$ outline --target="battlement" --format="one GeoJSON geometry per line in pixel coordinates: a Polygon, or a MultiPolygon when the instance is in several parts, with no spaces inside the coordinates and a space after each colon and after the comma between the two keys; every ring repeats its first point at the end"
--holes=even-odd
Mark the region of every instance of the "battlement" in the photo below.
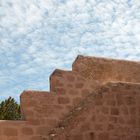
{"type": "Polygon", "coordinates": [[[50,91],[23,91],[20,97],[21,105],[22,121],[0,121],[0,140],[68,140],[114,140],[119,139],[130,140],[128,139],[139,140],[140,138],[140,72],[140,63],[138,62],[127,61],[93,57],[78,56],[74,62],[72,66],[72,71],[66,71],[57,69],[51,74],[50,79],[50,91]]]}

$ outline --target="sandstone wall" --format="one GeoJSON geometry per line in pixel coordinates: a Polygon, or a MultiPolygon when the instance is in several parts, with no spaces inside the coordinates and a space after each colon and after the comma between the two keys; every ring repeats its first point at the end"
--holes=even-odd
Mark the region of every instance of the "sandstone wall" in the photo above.
{"type": "Polygon", "coordinates": [[[70,71],[55,70],[50,77],[50,92],[40,91],[24,91],[21,95],[21,105],[22,121],[0,121],[0,140],[44,140],[44,137],[47,136],[48,132],[58,124],[58,122],[62,120],[69,112],[71,110],[83,99],[87,96],[93,92],[93,88],[95,85],[87,83],[84,78],[83,78],[74,72],[70,71]]]}
{"type": "Polygon", "coordinates": [[[54,139],[67,140],[106,140],[108,137],[112,140],[126,140],[132,138],[138,140],[140,139],[139,135],[140,129],[140,99],[139,95],[140,85],[132,83],[140,83],[140,73],[139,75],[140,64],[136,62],[110,60],[101,58],[87,57],[79,56],[73,64],[73,70],[71,71],[55,70],[50,77],[50,92],[42,91],[24,91],[21,95],[21,105],[22,121],[0,121],[0,140],[50,140],[54,139]],[[102,87],[111,81],[115,82],[117,84],[107,84],[108,89],[102,87]],[[119,84],[118,81],[127,82],[133,82],[129,83],[119,84]],[[83,106],[85,106],[84,111],[82,111],[83,106]],[[131,136],[126,137],[127,133],[131,136]],[[68,128],[66,124],[71,125],[68,128]],[[67,135],[71,136],[68,139],[67,135]],[[93,116],[92,119],[89,117],[93,116]],[[57,136],[54,132],[56,132],[57,136]]]}
{"type": "Polygon", "coordinates": [[[138,62],[127,61],[119,60],[107,59],[103,58],[91,57],[78,56],[74,63],[73,64],[73,71],[79,72],[78,73],[78,74],[87,79],[91,81],[95,81],[96,80],[100,83],[98,84],[106,83],[111,81],[118,82],[118,81],[125,82],[129,82],[140,83],[140,72],[139,74],[140,68],[140,63],[138,62]]]}
{"type": "Polygon", "coordinates": [[[140,140],[140,85],[138,84],[126,83],[109,83],[100,89],[97,93],[92,95],[86,99],[84,101],[79,107],[72,112],[71,117],[67,117],[62,123],[61,121],[60,127],[55,128],[50,134],[49,140],[140,140]]]}

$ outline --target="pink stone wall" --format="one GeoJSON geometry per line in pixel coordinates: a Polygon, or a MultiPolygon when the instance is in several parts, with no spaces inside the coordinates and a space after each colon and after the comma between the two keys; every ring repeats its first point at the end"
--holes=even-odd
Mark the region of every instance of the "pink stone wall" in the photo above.
{"type": "Polygon", "coordinates": [[[138,140],[140,139],[139,135],[140,121],[140,96],[139,98],[140,84],[132,84],[135,83],[139,83],[140,79],[139,68],[140,70],[140,64],[135,62],[119,61],[104,59],[89,57],[83,57],[81,56],[74,62],[72,71],[55,70],[50,77],[50,92],[42,91],[24,91],[21,95],[21,105],[22,121],[0,121],[0,140],[50,140],[54,139],[65,140],[104,140],[108,139],[113,140],[126,140],[132,138],[138,140]],[[108,89],[104,84],[111,81],[115,82],[117,84],[107,84],[108,89]],[[118,81],[127,82],[133,82],[129,83],[119,84],[118,81]],[[71,137],[69,138],[67,137],[67,133],[71,137]],[[131,136],[126,137],[127,133],[131,136]],[[69,127],[66,127],[68,123],[69,127]],[[128,133],[132,133],[131,135],[128,133]]]}
{"type": "Polygon", "coordinates": [[[114,83],[110,83],[100,89],[96,95],[94,94],[84,100],[84,104],[79,105],[80,110],[76,110],[71,114],[71,118],[67,118],[62,122],[61,122],[60,126],[64,126],[62,130],[60,127],[55,128],[52,132],[52,133],[48,139],[53,140],[140,140],[140,84],[114,83]]]}
{"type": "Polygon", "coordinates": [[[91,83],[88,83],[80,76],[74,72],[70,71],[55,70],[52,74],[50,78],[50,92],[40,91],[24,91],[21,95],[21,105],[22,121],[0,121],[0,138],[3,140],[10,140],[15,139],[20,140],[24,139],[29,140],[44,140],[50,130],[57,126],[58,122],[66,116],[69,112],[71,110],[83,99],[94,91],[92,88],[96,86],[91,83]]]}
{"type": "Polygon", "coordinates": [[[116,82],[120,81],[123,82],[129,82],[140,83],[140,72],[139,74],[140,68],[140,63],[138,62],[127,61],[119,60],[107,59],[94,57],[90,57],[78,56],[74,63],[73,64],[73,71],[78,72],[78,74],[87,79],[93,81],[97,80],[100,83],[98,84],[109,82],[111,81],[116,82]]]}

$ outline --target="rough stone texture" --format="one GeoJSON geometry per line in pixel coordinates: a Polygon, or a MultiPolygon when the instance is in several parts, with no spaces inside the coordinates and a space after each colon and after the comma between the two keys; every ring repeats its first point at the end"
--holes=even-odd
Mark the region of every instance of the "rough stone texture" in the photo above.
{"type": "Polygon", "coordinates": [[[98,94],[92,94],[83,101],[84,102],[80,104],[81,110],[77,110],[75,109],[71,114],[71,116],[67,117],[61,122],[61,126],[65,127],[64,128],[64,129],[57,127],[53,130],[52,131],[55,136],[56,137],[52,137],[51,135],[46,138],[50,140],[55,140],[62,139],[62,136],[65,135],[65,140],[69,139],[72,140],[78,139],[85,140],[139,140],[140,138],[140,124],[138,123],[140,118],[139,114],[140,102],[140,84],[122,83],[109,83],[102,88],[96,93],[98,94]],[[108,105],[108,97],[113,100],[117,102],[115,105],[108,105]],[[128,114],[124,114],[124,109],[128,109],[128,114]],[[119,105],[118,101],[120,98],[123,104],[119,105]],[[95,105],[98,101],[103,103],[102,104],[95,105]],[[107,112],[103,110],[106,108],[107,112]],[[105,88],[108,90],[104,91],[104,89],[105,88]],[[133,109],[133,113],[131,112],[133,109]],[[129,85],[129,90],[128,88],[129,85]]]}
{"type": "Polygon", "coordinates": [[[127,61],[119,60],[107,59],[94,57],[90,57],[78,56],[74,63],[73,64],[73,71],[78,72],[78,74],[87,79],[93,81],[97,80],[98,82],[99,80],[99,84],[109,82],[111,81],[116,82],[120,81],[123,82],[129,82],[140,83],[140,76],[139,72],[140,68],[140,63],[138,62],[127,61]]]}
{"type": "Polygon", "coordinates": [[[89,57],[78,56],[73,65],[73,71],[68,71],[60,70],[56,69],[50,77],[50,92],[42,91],[24,91],[21,95],[21,105],[22,121],[0,121],[0,140],[140,140],[140,73],[139,75],[140,67],[140,63],[127,61],[117,60],[89,57]]]}

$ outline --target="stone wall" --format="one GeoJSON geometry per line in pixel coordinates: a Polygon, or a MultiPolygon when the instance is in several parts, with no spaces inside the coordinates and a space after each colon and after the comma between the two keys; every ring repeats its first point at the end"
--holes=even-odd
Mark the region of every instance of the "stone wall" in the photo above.
{"type": "Polygon", "coordinates": [[[62,120],[69,112],[71,110],[83,99],[94,91],[93,90],[94,85],[86,82],[83,78],[76,73],[71,71],[55,70],[50,77],[50,92],[40,91],[24,91],[21,95],[21,105],[22,121],[0,121],[0,140],[44,140],[44,136],[45,138],[50,130],[56,126],[57,126],[58,122],[62,120]]]}
{"type": "Polygon", "coordinates": [[[101,88],[96,94],[93,94],[89,97],[84,100],[83,104],[80,105],[71,113],[71,117],[68,117],[63,120],[60,125],[62,127],[57,127],[53,130],[50,133],[50,137],[49,135],[48,139],[53,140],[140,140],[140,84],[124,83],[109,83],[101,88]]]}
{"type": "Polygon", "coordinates": [[[87,79],[93,81],[97,80],[100,83],[98,84],[110,82],[110,81],[119,82],[117,81],[125,82],[129,82],[140,83],[140,72],[139,74],[140,68],[140,63],[138,62],[127,61],[110,59],[100,58],[94,57],[90,57],[78,56],[74,63],[73,64],[72,69],[73,67],[73,71],[78,72],[78,74],[87,79]]]}
{"type": "Polygon", "coordinates": [[[50,140],[54,139],[67,140],[104,140],[108,139],[113,140],[128,140],[131,138],[138,140],[140,139],[139,132],[140,134],[140,85],[135,83],[140,83],[140,76],[139,72],[140,68],[140,63],[134,62],[105,59],[100,58],[88,57],[79,56],[73,64],[73,70],[71,71],[55,70],[50,77],[50,92],[42,91],[23,91],[20,98],[21,102],[22,121],[0,121],[0,140],[50,140]],[[115,83],[105,84],[112,81],[115,83]],[[124,83],[119,83],[120,80],[124,83]],[[132,133],[131,135],[128,133],[132,133]],[[126,83],[131,82],[133,83],[126,83]]]}

